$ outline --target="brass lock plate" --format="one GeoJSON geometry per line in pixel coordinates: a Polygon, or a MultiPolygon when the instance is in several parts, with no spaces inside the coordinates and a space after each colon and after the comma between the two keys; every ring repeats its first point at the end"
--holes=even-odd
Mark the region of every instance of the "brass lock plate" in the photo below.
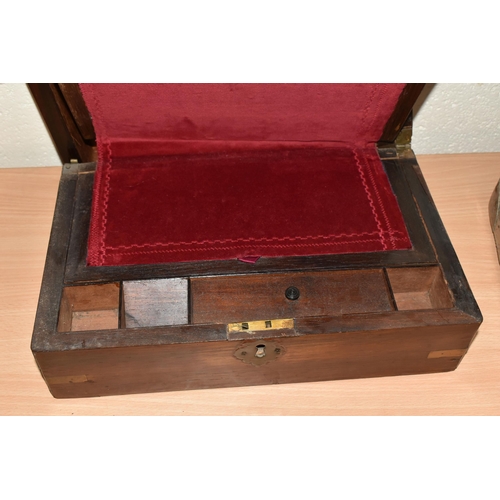
{"type": "Polygon", "coordinates": [[[260,366],[275,360],[282,356],[285,352],[284,348],[275,342],[266,340],[257,340],[257,341],[246,343],[242,345],[234,352],[234,356],[245,363],[254,365],[255,366],[260,366]]]}
{"type": "Polygon", "coordinates": [[[293,336],[297,336],[298,333],[295,329],[295,320],[290,318],[286,319],[277,319],[265,320],[249,321],[234,323],[230,323],[226,325],[227,336],[228,340],[253,340],[267,338],[277,338],[293,336]]]}
{"type": "Polygon", "coordinates": [[[289,329],[294,329],[294,319],[273,319],[271,320],[254,321],[235,323],[231,323],[227,325],[227,329],[228,333],[239,332],[254,332],[274,330],[289,329]]]}

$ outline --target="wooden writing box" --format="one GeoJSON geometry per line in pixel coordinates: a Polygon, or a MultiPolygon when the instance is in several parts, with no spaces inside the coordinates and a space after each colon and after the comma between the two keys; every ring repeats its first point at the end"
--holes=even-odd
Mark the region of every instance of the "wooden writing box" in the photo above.
{"type": "MultiPolygon", "coordinates": [[[[424,181],[410,145],[411,109],[423,86],[409,83],[398,94],[373,147],[381,166],[399,206],[410,243],[408,248],[331,253],[316,249],[309,255],[296,243],[290,255],[243,254],[236,258],[213,258],[213,251],[226,252],[215,244],[187,250],[209,255],[202,260],[170,260],[163,247],[149,252],[147,259],[154,259],[157,250],[160,262],[116,264],[114,254],[102,265],[88,265],[89,241],[92,246],[91,212],[94,181],[119,171],[96,174],[96,107],[91,121],[88,109],[89,91],[72,84],[29,84],[30,89],[64,164],[60,185],[32,341],[32,352],[53,397],[62,398],[398,375],[452,371],[458,366],[475,336],[482,317],[424,181]]],[[[263,143],[258,152],[241,151],[241,143],[196,143],[196,152],[161,153],[167,165],[182,162],[174,176],[188,174],[201,160],[213,161],[212,173],[230,157],[229,176],[241,157],[243,179],[264,178],[258,158],[272,158],[273,165],[283,162],[289,191],[309,182],[316,193],[308,198],[329,201],[328,192],[349,191],[349,186],[328,185],[328,170],[305,172],[299,183],[293,165],[306,157],[323,166],[324,140],[320,127],[315,145],[263,143]],[[202,150],[215,144],[222,151],[202,150]]],[[[282,219],[267,224],[286,232],[314,203],[284,196],[278,183],[258,181],[256,187],[232,201],[240,186],[221,187],[220,199],[243,217],[267,203],[276,194],[282,219]]],[[[230,134],[259,107],[257,95],[268,108],[289,92],[302,91],[300,86],[276,86],[269,92],[280,92],[277,98],[262,97],[263,87],[251,87],[253,107],[244,106],[243,118],[230,114],[230,134]]],[[[302,86],[318,110],[305,128],[296,127],[304,139],[323,120],[322,102],[313,99],[334,99],[339,86],[302,86]]],[[[200,123],[185,119],[181,124],[181,140],[167,145],[185,148],[202,128],[200,123]]],[[[357,103],[356,96],[392,92],[390,86],[343,86],[341,90],[357,103]]],[[[381,111],[362,103],[352,114],[374,124],[381,111]]],[[[205,220],[214,202],[204,199],[191,220],[205,220]]],[[[297,112],[296,101],[287,101],[293,108],[285,120],[276,117],[276,126],[284,131],[297,112]]],[[[217,95],[227,87],[200,87],[193,99],[205,99],[209,91],[217,95]]],[[[176,205],[192,198],[196,206],[196,192],[175,192],[168,196],[178,196],[176,205]]],[[[328,223],[327,208],[322,206],[310,226],[328,223]]],[[[370,195],[364,175],[360,172],[372,211],[382,188],[370,195]]],[[[339,212],[339,223],[346,224],[347,212],[360,210],[361,202],[339,212]]],[[[183,231],[214,231],[214,222],[208,224],[179,229],[183,231]]],[[[248,218],[248,231],[257,231],[268,223],[248,218]]],[[[146,197],[136,206],[148,211],[148,203],[159,203],[146,197]]],[[[218,189],[228,178],[210,183],[210,190],[218,189]]],[[[274,233],[248,240],[273,241],[274,233]]],[[[228,86],[227,91],[246,91],[245,86],[228,86]]],[[[97,168],[104,169],[105,159],[101,150],[97,168]]],[[[142,180],[147,183],[158,171],[152,170],[142,180]]],[[[129,185],[127,193],[140,188],[138,182],[129,185]]],[[[186,87],[174,89],[185,99],[186,87]]],[[[357,117],[347,117],[347,125],[356,124],[357,117]]],[[[129,195],[124,192],[115,198],[118,203],[129,195]]],[[[383,237],[382,216],[376,219],[383,237]]],[[[123,231],[133,224],[125,217],[123,231]]],[[[215,114],[207,122],[220,124],[215,114]]],[[[154,219],[144,230],[154,231],[154,219]]],[[[211,99],[198,106],[214,106],[211,99]]],[[[126,163],[122,171],[135,173],[126,163]]],[[[262,127],[247,133],[258,136],[262,127]]],[[[339,134],[349,127],[342,123],[339,134]]],[[[171,92],[164,86],[157,92],[171,92]]],[[[113,207],[106,207],[111,218],[113,207]]]]}

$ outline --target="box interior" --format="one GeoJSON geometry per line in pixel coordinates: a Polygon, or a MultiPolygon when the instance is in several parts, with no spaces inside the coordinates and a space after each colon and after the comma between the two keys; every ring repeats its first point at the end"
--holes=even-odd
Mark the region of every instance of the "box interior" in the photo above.
{"type": "Polygon", "coordinates": [[[449,290],[441,272],[438,267],[420,267],[422,268],[388,269],[387,271],[393,294],[398,310],[410,310],[451,308],[453,305],[449,290]]]}
{"type": "Polygon", "coordinates": [[[268,257],[387,251],[412,248],[397,202],[377,153],[376,144],[405,86],[397,84],[300,84],[110,85],[82,84],[81,89],[96,129],[99,158],[95,181],[88,251],[88,264],[92,266],[148,264],[157,263],[232,259],[251,260],[263,256],[268,257]]]}
{"type": "Polygon", "coordinates": [[[58,331],[107,330],[179,325],[226,324],[250,322],[262,323],[262,329],[271,328],[276,321],[288,320],[292,321],[297,318],[377,313],[401,310],[451,309],[453,303],[441,271],[438,265],[412,268],[395,268],[383,269],[261,274],[242,276],[228,276],[135,280],[99,285],[66,286],[63,290],[59,318],[58,331]],[[295,287],[300,293],[292,300],[287,292],[290,287],[295,287]]]}
{"type": "Polygon", "coordinates": [[[102,284],[63,288],[59,316],[58,326],[57,330],[60,332],[71,331],[81,331],[115,329],[119,327],[120,287],[120,283],[109,283],[102,284]]]}

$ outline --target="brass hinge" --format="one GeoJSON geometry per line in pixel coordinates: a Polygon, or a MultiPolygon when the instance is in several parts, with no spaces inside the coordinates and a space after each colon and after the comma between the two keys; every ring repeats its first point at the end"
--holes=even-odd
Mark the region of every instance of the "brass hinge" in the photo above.
{"type": "Polygon", "coordinates": [[[77,174],[79,170],[79,164],[78,162],[74,163],[72,159],[70,163],[68,163],[64,164],[63,170],[63,174],[77,174]]]}

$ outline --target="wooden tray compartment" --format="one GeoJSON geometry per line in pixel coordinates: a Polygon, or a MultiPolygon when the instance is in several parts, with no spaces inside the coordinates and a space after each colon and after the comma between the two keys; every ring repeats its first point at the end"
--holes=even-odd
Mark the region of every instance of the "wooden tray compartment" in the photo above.
{"type": "Polygon", "coordinates": [[[64,288],[62,294],[57,332],[83,331],[114,329],[119,327],[120,284],[118,283],[68,287],[64,288]]]}
{"type": "Polygon", "coordinates": [[[434,309],[453,308],[453,303],[449,291],[439,266],[429,267],[403,268],[387,269],[388,276],[397,310],[417,310],[434,309]]]}
{"type": "Polygon", "coordinates": [[[262,322],[280,319],[290,319],[327,316],[332,317],[359,314],[384,313],[396,310],[403,311],[453,308],[453,302],[439,265],[427,267],[285,273],[206,277],[134,280],[117,283],[71,286],[63,288],[59,317],[58,332],[66,332],[207,324],[226,324],[242,322],[262,322]],[[299,291],[299,296],[292,300],[285,293],[291,286],[299,291]]]}

